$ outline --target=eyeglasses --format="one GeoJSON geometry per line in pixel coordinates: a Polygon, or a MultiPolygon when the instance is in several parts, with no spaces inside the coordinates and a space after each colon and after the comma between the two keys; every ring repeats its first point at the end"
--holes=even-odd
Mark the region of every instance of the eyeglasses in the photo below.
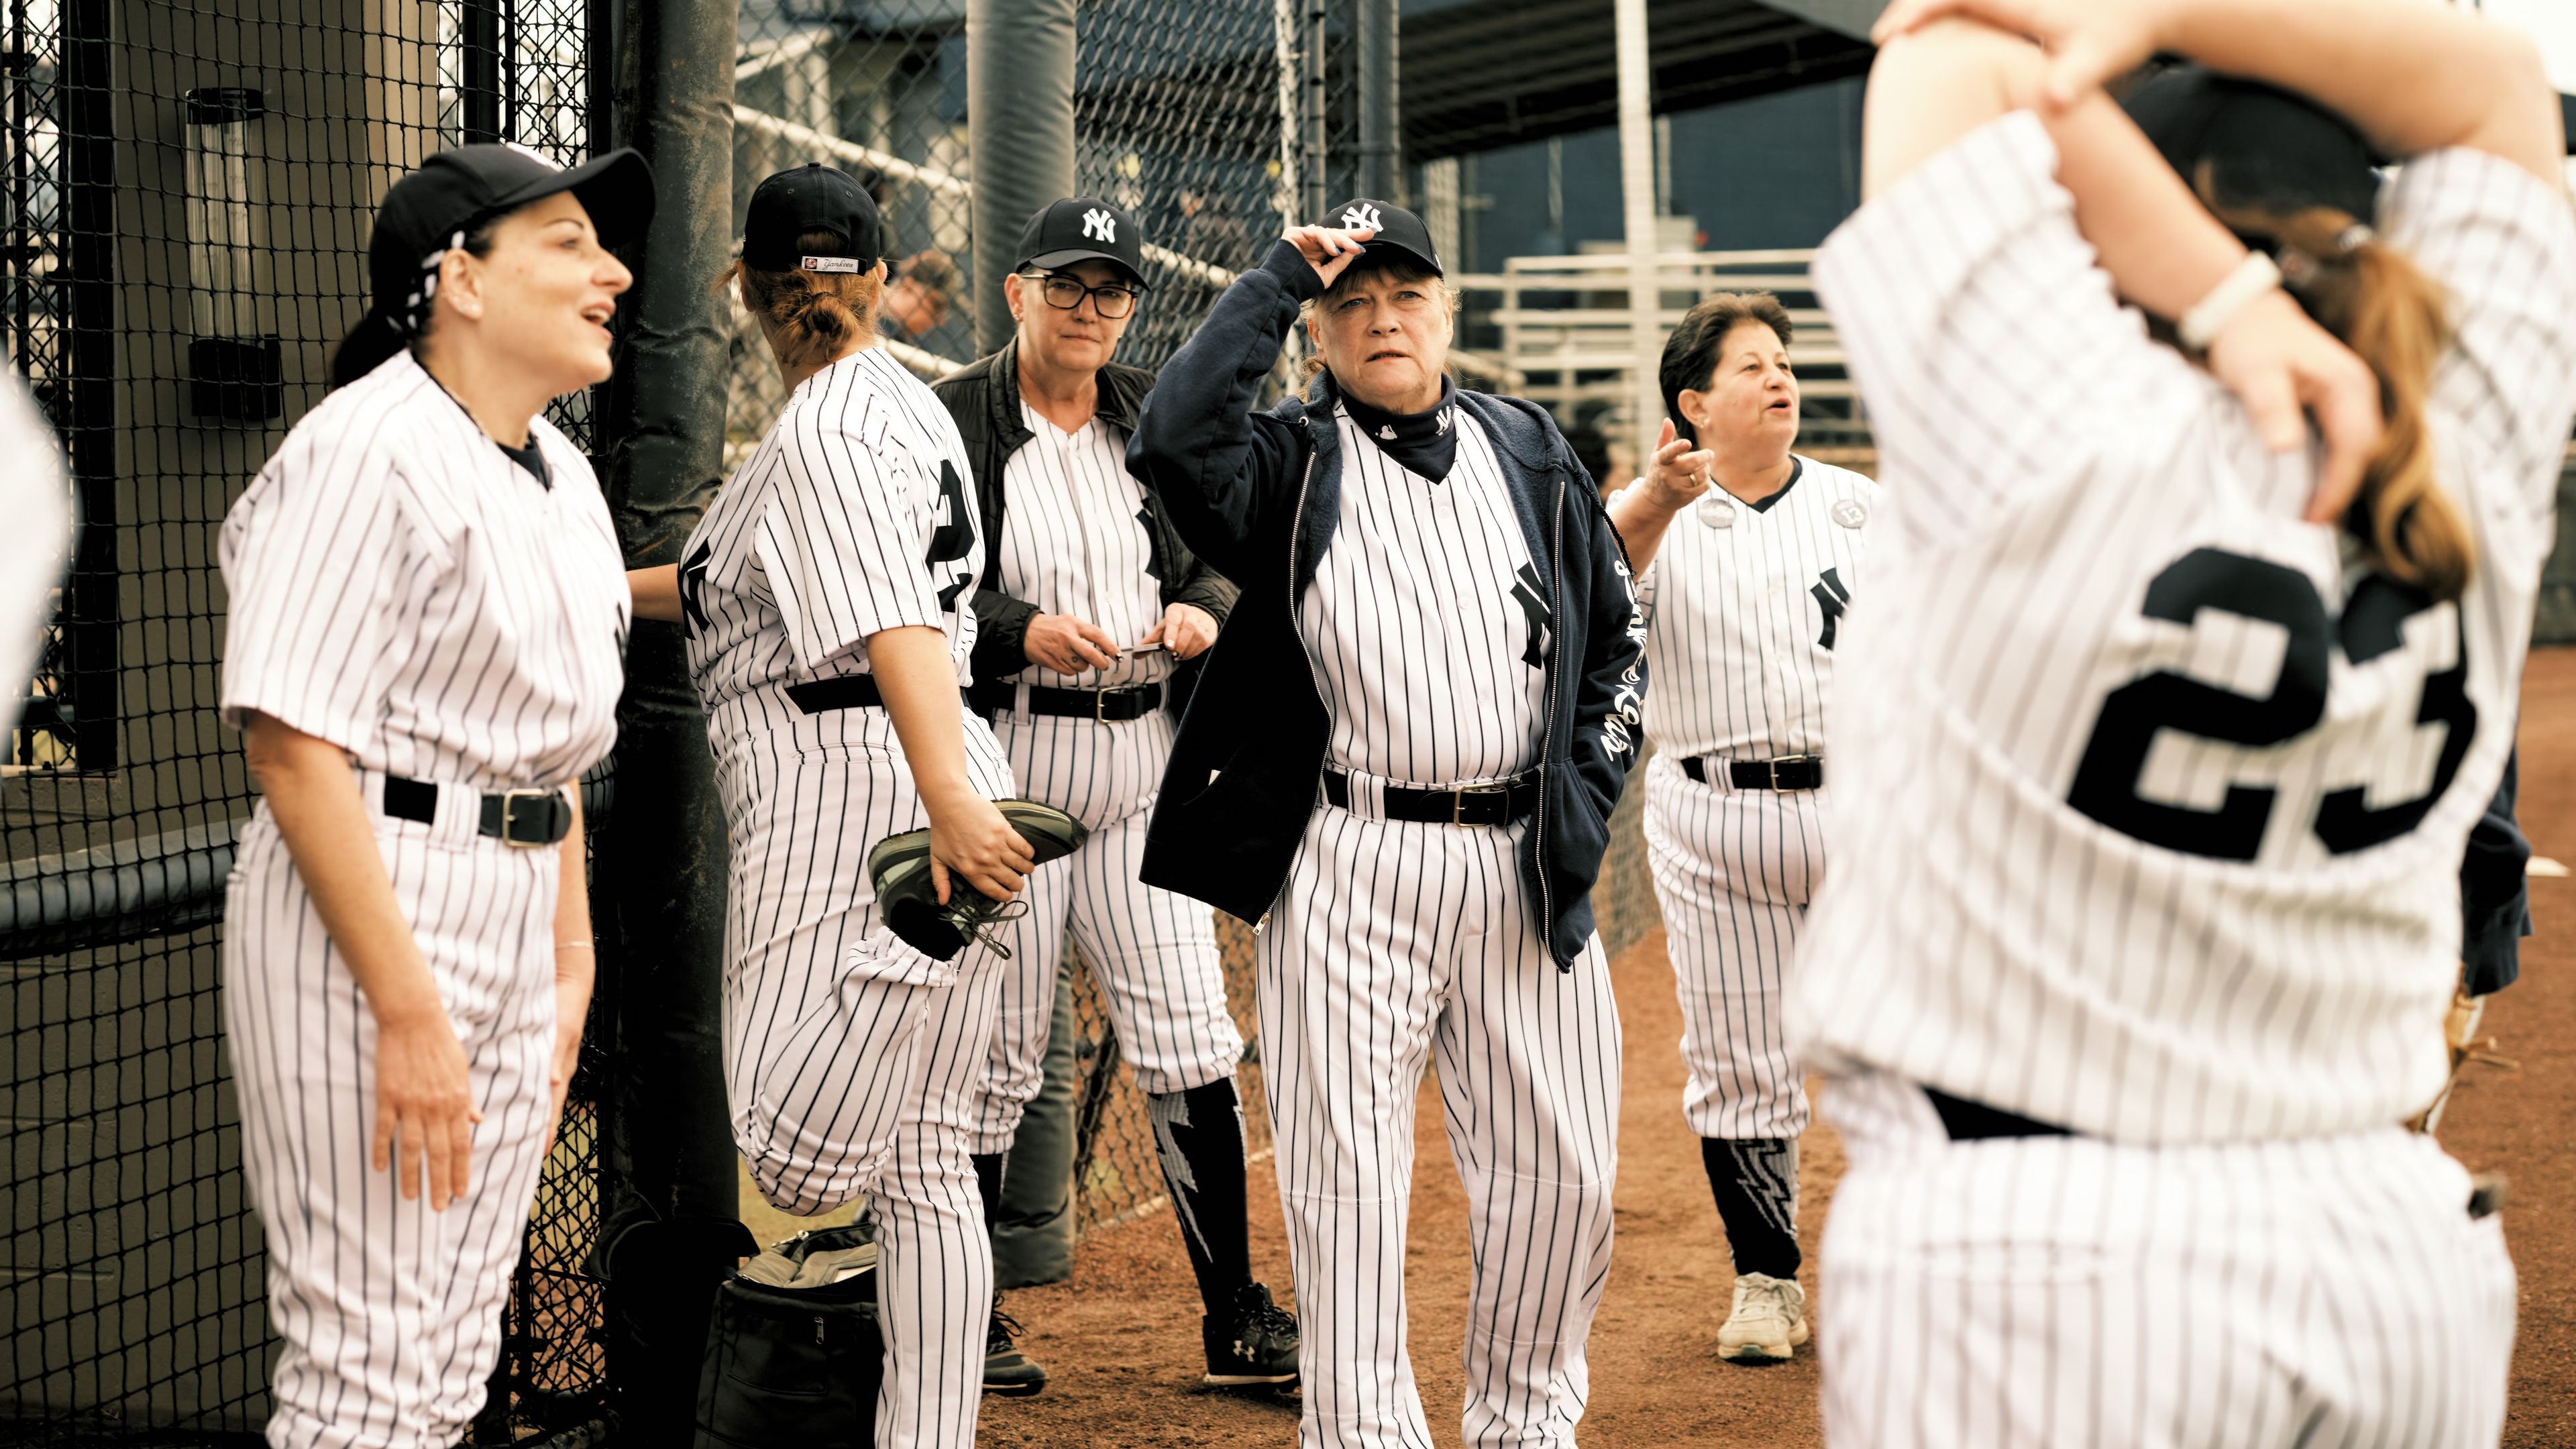
{"type": "Polygon", "coordinates": [[[1026,273],[1022,276],[1039,281],[1045,301],[1054,308],[1070,311],[1077,309],[1086,296],[1092,298],[1099,317],[1113,320],[1127,317],[1133,310],[1139,295],[1138,290],[1116,283],[1088,287],[1076,277],[1051,273],[1026,273]]]}

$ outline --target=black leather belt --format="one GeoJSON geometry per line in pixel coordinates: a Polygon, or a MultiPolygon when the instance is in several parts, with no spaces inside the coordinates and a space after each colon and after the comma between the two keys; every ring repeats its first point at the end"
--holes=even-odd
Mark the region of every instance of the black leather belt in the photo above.
{"type": "MultiPolygon", "coordinates": [[[[569,832],[574,808],[563,790],[527,789],[480,795],[479,835],[500,839],[512,847],[533,848],[562,841],[569,832]]],[[[385,815],[425,824],[435,823],[439,785],[387,774],[384,783],[382,804],[385,815]]]]}
{"type": "MultiPolygon", "coordinates": [[[[1400,821],[1500,827],[1517,821],[1531,813],[1539,800],[1539,777],[1533,772],[1512,781],[1448,791],[1389,786],[1382,790],[1385,818],[1400,821]]],[[[1338,808],[1350,809],[1350,781],[1344,773],[1326,767],[1324,777],[1326,801],[1338,808]]]]}
{"type": "Polygon", "coordinates": [[[1959,1098],[1927,1086],[1920,1088],[1935,1108],[1951,1141],[2074,1135],[2069,1129],[2039,1121],[1971,1100],[1959,1098]]]}
{"type": "MultiPolygon", "coordinates": [[[[1029,685],[1026,714],[1086,718],[1103,723],[1132,721],[1146,716],[1162,706],[1165,688],[1161,683],[1102,690],[1066,689],[1029,685]]],[[[969,703],[979,711],[1018,710],[1016,683],[1002,680],[976,684],[968,692],[969,703]]]]}
{"type": "MultiPolygon", "coordinates": [[[[1729,783],[1737,790],[1763,790],[1786,792],[1819,789],[1824,781],[1823,759],[1816,755],[1795,755],[1755,761],[1727,761],[1729,783]]],[[[1681,769],[1694,781],[1707,784],[1706,761],[1715,757],[1692,756],[1681,759],[1681,769]]]]}
{"type": "Polygon", "coordinates": [[[874,679],[866,674],[831,678],[786,686],[785,692],[804,714],[810,715],[845,709],[882,707],[882,696],[874,679]]]}

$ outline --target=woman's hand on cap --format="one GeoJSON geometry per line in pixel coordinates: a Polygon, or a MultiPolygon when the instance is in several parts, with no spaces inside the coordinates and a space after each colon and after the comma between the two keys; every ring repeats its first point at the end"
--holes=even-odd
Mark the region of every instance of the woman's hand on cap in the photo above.
{"type": "Polygon", "coordinates": [[[2311,416],[2325,448],[2305,517],[2311,523],[2330,523],[2341,517],[2357,491],[2382,434],[2379,380],[2368,364],[2312,320],[2286,293],[2274,289],[2248,305],[2214,337],[2205,355],[2210,369],[2245,405],[2260,438],[2274,452],[2291,452],[2307,446],[2311,416]]]}
{"type": "Polygon", "coordinates": [[[1328,288],[1364,251],[1364,244],[1377,233],[1371,229],[1349,230],[1316,226],[1299,226],[1286,229],[1282,238],[1295,246],[1328,288]]]}

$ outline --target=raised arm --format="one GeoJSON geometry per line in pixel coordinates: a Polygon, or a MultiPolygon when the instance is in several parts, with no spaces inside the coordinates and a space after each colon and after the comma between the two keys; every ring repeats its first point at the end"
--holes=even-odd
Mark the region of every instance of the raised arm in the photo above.
{"type": "Polygon", "coordinates": [[[2516,31],[2417,0],[1895,0],[1875,32],[1882,43],[1946,15],[1965,15],[2038,40],[2051,52],[2044,89],[2050,109],[2065,109],[2158,52],[2180,53],[2218,71],[2295,91],[2347,118],[2391,154],[2403,157],[2452,146],[2474,147],[2502,157],[2557,185],[2564,151],[2561,110],[2533,45],[2516,31]]]}
{"type": "Polygon", "coordinates": [[[1268,509],[1288,505],[1279,495],[1295,492],[1297,445],[1285,430],[1254,417],[1251,411],[1306,298],[1316,297],[1357,257],[1368,234],[1302,226],[1291,230],[1260,265],[1230,285],[1197,332],[1159,371],[1126,455],[1130,472],[1156,494],[1188,547],[1230,579],[1247,577],[1247,546],[1268,509]]]}
{"type": "MultiPolygon", "coordinates": [[[[2198,200],[2119,107],[2097,85],[2055,109],[2043,103],[2051,63],[2035,44],[1977,19],[1948,19],[1890,32],[1873,72],[1864,117],[1864,193],[1874,199],[1965,135],[2011,111],[2031,110],[2047,129],[2059,155],[2057,181],[2074,199],[2076,224],[2123,298],[2161,317],[2176,320],[2220,285],[2246,259],[2247,250],[2198,200]]],[[[2357,488],[2380,435],[2377,381],[2368,368],[2276,288],[2241,309],[2209,344],[2209,368],[2243,400],[2260,435],[2274,451],[2294,451],[2308,443],[2307,414],[2313,414],[2327,447],[2306,517],[2320,523],[2339,516],[2357,488]]],[[[2040,7],[2004,0],[1900,0],[1889,19],[1939,4],[1945,12],[2029,11],[2040,7]]],[[[2128,8],[2128,0],[2101,0],[2104,12],[2128,8]]]]}

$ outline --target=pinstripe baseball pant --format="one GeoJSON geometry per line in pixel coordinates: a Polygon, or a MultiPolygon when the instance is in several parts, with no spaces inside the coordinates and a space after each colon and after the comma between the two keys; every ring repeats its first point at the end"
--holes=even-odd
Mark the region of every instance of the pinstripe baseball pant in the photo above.
{"type": "Polygon", "coordinates": [[[2468,1217],[2469,1175],[2432,1140],[2393,1126],[2330,1137],[2164,1147],[2060,1136],[1951,1141],[1921,1090],[1891,1075],[1836,1078],[1824,1098],[1849,1154],[1823,1239],[1823,1411],[1828,1444],[1883,1449],[2025,1449],[2080,1444],[2102,1449],[2256,1449],[2403,1444],[2411,1449],[2490,1449],[2500,1438],[2515,1319],[2515,1283],[2497,1219],[2468,1217]]]}
{"type": "Polygon", "coordinates": [[[399,1194],[394,1173],[371,1171],[377,1032],[373,1015],[322,923],[264,803],[244,831],[228,888],[223,952],[225,1026],[240,1107],[245,1174],[267,1238],[271,1314],[283,1341],[267,1438],[278,1449],[451,1449],[480,1408],[500,1349],[501,1313],[543,1160],[555,1026],[552,931],[560,882],[558,848],[515,849],[478,835],[468,792],[444,791],[435,826],[380,816],[381,777],[361,779],[393,888],[466,1054],[474,1104],[484,1119],[473,1127],[470,1192],[441,1213],[399,1194]]]}
{"type": "Polygon", "coordinates": [[[1648,764],[1644,818],[1650,869],[1666,928],[1683,1021],[1681,1052],[1688,1071],[1683,1113],[1696,1135],[1715,1139],[1795,1139],[1806,1129],[1811,1113],[1781,1022],[1785,972],[1823,870],[1822,791],[1738,791],[1690,780],[1676,758],[1658,753],[1648,764]]]}
{"type": "Polygon", "coordinates": [[[1174,732],[1168,714],[1158,711],[1137,720],[1103,724],[1084,718],[1003,713],[994,729],[1026,794],[1075,815],[1093,832],[1081,849],[1036,871],[1026,892],[1030,912],[1016,926],[972,1145],[976,1154],[1007,1151],[1023,1112],[1042,1087],[1056,980],[1068,928],[1094,973],[1117,1040],[1142,1092],[1167,1095],[1233,1077],[1243,1046],[1228,1007],[1210,907],[1139,881],[1150,813],[1174,732]]]}
{"type": "MultiPolygon", "coordinates": [[[[890,723],[882,709],[833,710],[765,730],[728,732],[746,714],[730,703],[710,714],[718,777],[732,836],[724,1023],[733,1134],[764,1197],[789,1213],[817,1214],[866,1194],[879,1220],[879,1290],[888,1354],[874,1442],[882,1448],[970,1449],[974,1438],[992,1283],[990,1248],[967,1143],[999,993],[1002,963],[977,944],[946,964],[932,961],[882,928],[864,861],[876,841],[928,823],[890,723]]],[[[1009,772],[989,731],[972,716],[965,722],[969,780],[994,799],[1012,794],[1009,772]]]]}
{"type": "Polygon", "coordinates": [[[1382,821],[1320,806],[1257,948],[1261,1052],[1301,1323],[1302,1449],[1430,1449],[1431,1439],[1408,1356],[1403,1280],[1414,1151],[1415,1099],[1426,1061],[1437,1061],[1450,1146],[1467,1196],[1474,1269],[1464,1354],[1466,1446],[1570,1446],[1589,1392],[1585,1345],[1609,1269],[1621,1065],[1618,1017],[1597,938],[1569,973],[1555,968],[1517,866],[1523,825],[1493,828],[1382,821]]]}

